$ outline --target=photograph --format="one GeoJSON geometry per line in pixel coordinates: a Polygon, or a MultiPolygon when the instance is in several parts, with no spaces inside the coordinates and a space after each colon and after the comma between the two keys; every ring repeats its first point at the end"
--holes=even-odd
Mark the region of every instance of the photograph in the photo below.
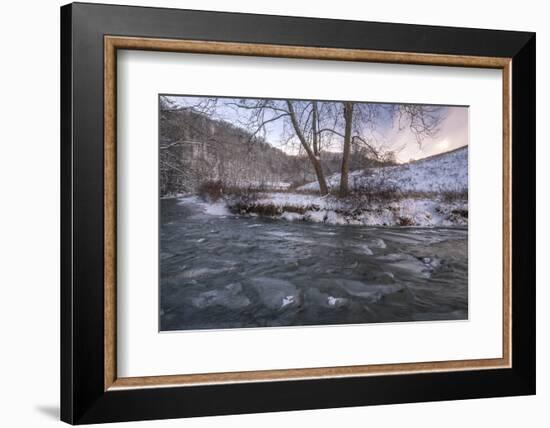
{"type": "Polygon", "coordinates": [[[279,99],[160,94],[159,99],[159,296],[159,317],[160,331],[458,320],[468,320],[468,106],[459,106],[343,101],[279,99]]]}
{"type": "Polygon", "coordinates": [[[540,234],[537,198],[537,134],[537,47],[547,34],[534,33],[544,19],[523,4],[495,10],[417,6],[403,1],[347,7],[331,2],[307,6],[284,1],[254,8],[212,5],[72,3],[38,10],[8,22],[9,31],[23,38],[6,47],[18,52],[7,80],[13,129],[8,139],[6,186],[15,218],[6,220],[10,253],[22,255],[6,285],[22,295],[7,299],[7,322],[24,322],[9,331],[19,352],[5,354],[21,361],[48,346],[21,338],[21,332],[40,330],[36,336],[56,349],[34,363],[13,371],[7,387],[26,399],[9,407],[11,425],[126,423],[178,424],[177,418],[243,425],[236,418],[251,420],[250,426],[311,425],[326,426],[353,421],[387,422],[389,415],[409,425],[427,412],[444,416],[455,401],[458,427],[472,425],[478,413],[494,415],[503,428],[520,425],[523,415],[542,415],[537,359],[538,291],[537,248],[540,234]],[[59,105],[35,115],[20,114],[39,102],[59,105]],[[36,45],[36,34],[17,27],[39,28],[40,49],[20,49],[36,45]],[[28,78],[38,63],[46,65],[38,78],[28,78]],[[40,381],[28,388],[19,373],[40,381]],[[20,301],[34,304],[22,317],[20,301]],[[43,246],[32,247],[41,233],[46,233],[43,246]],[[31,272],[32,291],[21,272],[31,272]],[[51,37],[52,50],[41,45],[51,37]],[[40,256],[31,261],[29,247],[40,256]]]}

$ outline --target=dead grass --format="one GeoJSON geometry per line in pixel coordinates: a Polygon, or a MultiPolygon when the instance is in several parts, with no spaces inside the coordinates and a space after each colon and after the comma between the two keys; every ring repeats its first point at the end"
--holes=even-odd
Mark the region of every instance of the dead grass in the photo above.
{"type": "Polygon", "coordinates": [[[401,226],[413,226],[416,224],[412,218],[403,216],[398,218],[398,225],[401,226]]]}
{"type": "Polygon", "coordinates": [[[451,215],[452,214],[459,217],[468,218],[468,210],[466,209],[455,209],[451,211],[451,215]]]}
{"type": "Polygon", "coordinates": [[[240,187],[226,184],[219,180],[213,181],[204,181],[199,187],[197,192],[203,199],[207,200],[216,201],[222,197],[227,196],[225,197],[244,198],[250,200],[267,191],[266,187],[260,186],[256,186],[240,187]]]}
{"type": "Polygon", "coordinates": [[[198,193],[203,199],[207,200],[216,201],[220,199],[224,194],[226,189],[225,186],[221,180],[215,181],[208,181],[201,183],[198,189],[198,193]]]}
{"type": "Polygon", "coordinates": [[[442,201],[447,203],[451,203],[459,201],[468,200],[468,191],[466,190],[461,190],[459,191],[448,191],[440,192],[440,197],[442,201]]]}
{"type": "Polygon", "coordinates": [[[295,213],[303,215],[308,211],[314,211],[319,210],[319,207],[314,205],[305,205],[303,206],[288,204],[282,206],[271,203],[258,203],[255,201],[246,201],[241,198],[234,201],[229,204],[230,211],[237,214],[256,214],[262,216],[273,217],[278,216],[285,212],[295,213]]]}

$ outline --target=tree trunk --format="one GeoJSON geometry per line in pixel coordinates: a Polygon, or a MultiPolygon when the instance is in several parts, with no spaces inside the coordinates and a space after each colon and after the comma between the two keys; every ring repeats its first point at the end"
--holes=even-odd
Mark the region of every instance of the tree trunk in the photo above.
{"type": "Polygon", "coordinates": [[[348,181],[349,175],[349,160],[351,148],[351,139],[353,115],[353,102],[345,102],[344,105],[345,132],[344,133],[343,149],[341,169],[340,188],[339,192],[341,196],[346,196],[349,192],[349,185],[348,181]]]}
{"type": "Polygon", "coordinates": [[[318,112],[317,103],[315,100],[312,104],[312,138],[313,152],[316,157],[320,157],[320,150],[318,138],[319,137],[318,132],[317,121],[318,123],[318,112]]]}
{"type": "Polygon", "coordinates": [[[310,160],[314,168],[317,178],[318,184],[319,182],[320,194],[324,195],[328,194],[328,189],[325,178],[320,161],[318,158],[309,156],[310,160]]]}
{"type": "Polygon", "coordinates": [[[316,156],[309,145],[298,123],[295,113],[294,109],[291,102],[287,100],[287,105],[292,124],[297,136],[314,168],[317,178],[319,184],[320,194],[324,196],[324,195],[328,194],[328,189],[320,161],[320,156],[316,156]]]}

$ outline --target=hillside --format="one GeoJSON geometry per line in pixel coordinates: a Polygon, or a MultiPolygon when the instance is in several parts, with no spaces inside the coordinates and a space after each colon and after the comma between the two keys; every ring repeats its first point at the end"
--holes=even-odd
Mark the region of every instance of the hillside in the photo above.
{"type": "Polygon", "coordinates": [[[299,159],[291,159],[285,152],[258,139],[253,139],[249,133],[226,122],[213,120],[203,115],[183,110],[161,111],[160,124],[160,184],[161,196],[195,191],[202,182],[219,180],[230,186],[246,187],[251,185],[272,184],[283,187],[298,179],[301,163],[299,159]]]}
{"type": "MultiPolygon", "coordinates": [[[[175,195],[188,192],[195,192],[203,182],[220,181],[225,185],[243,188],[255,187],[282,189],[315,180],[315,174],[310,162],[305,155],[291,155],[257,137],[253,137],[247,130],[225,121],[212,119],[205,115],[182,109],[161,110],[160,119],[160,190],[161,196],[175,195]]],[[[341,154],[327,151],[321,153],[321,163],[326,174],[330,175],[340,170],[341,154]]],[[[379,161],[368,158],[366,153],[353,153],[351,165],[354,169],[380,165],[379,161]]]]}
{"type": "MultiPolygon", "coordinates": [[[[391,189],[403,192],[463,192],[468,190],[468,146],[401,165],[352,171],[349,178],[350,187],[355,190],[368,189],[391,189]]],[[[336,173],[327,178],[328,185],[333,189],[337,189],[340,182],[340,174],[336,173]]],[[[313,182],[298,188],[298,190],[318,191],[319,187],[317,182],[313,182]]]]}

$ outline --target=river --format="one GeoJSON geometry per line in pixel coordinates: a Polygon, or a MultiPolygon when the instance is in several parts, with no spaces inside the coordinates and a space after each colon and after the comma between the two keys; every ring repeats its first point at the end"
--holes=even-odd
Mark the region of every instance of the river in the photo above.
{"type": "Polygon", "coordinates": [[[199,203],[190,198],[161,200],[160,255],[160,330],[217,329],[280,326],[321,325],[467,319],[468,299],[468,230],[456,228],[402,228],[332,225],[278,220],[266,218],[207,214],[199,203]]]}

